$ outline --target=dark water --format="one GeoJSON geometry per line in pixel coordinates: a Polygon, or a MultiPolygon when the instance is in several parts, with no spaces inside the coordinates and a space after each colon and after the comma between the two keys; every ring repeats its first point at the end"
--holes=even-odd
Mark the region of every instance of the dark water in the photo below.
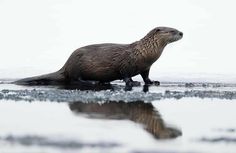
{"type": "Polygon", "coordinates": [[[29,152],[41,153],[56,152],[77,152],[128,153],[158,153],[162,152],[167,153],[172,152],[181,153],[200,152],[233,153],[236,149],[236,89],[234,84],[194,83],[162,83],[159,87],[154,86],[150,87],[145,86],[137,87],[127,90],[122,83],[115,82],[115,84],[103,86],[83,86],[83,88],[70,86],[64,87],[40,86],[42,87],[28,87],[9,84],[4,80],[0,85],[0,152],[8,153],[29,152]]]}

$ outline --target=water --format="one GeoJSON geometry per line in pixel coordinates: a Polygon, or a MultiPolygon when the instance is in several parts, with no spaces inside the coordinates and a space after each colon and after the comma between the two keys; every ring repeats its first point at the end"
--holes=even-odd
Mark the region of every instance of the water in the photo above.
{"type": "Polygon", "coordinates": [[[37,152],[53,153],[66,152],[80,152],[85,153],[89,152],[126,153],[158,153],[162,152],[167,153],[171,152],[178,153],[206,153],[233,153],[236,149],[236,128],[235,113],[236,103],[235,84],[193,83],[163,83],[158,87],[136,87],[129,91],[125,91],[124,83],[115,82],[110,86],[103,86],[102,88],[90,86],[83,90],[78,87],[57,87],[38,86],[33,87],[19,86],[11,84],[7,84],[8,80],[4,80],[0,86],[0,153],[37,152]]]}

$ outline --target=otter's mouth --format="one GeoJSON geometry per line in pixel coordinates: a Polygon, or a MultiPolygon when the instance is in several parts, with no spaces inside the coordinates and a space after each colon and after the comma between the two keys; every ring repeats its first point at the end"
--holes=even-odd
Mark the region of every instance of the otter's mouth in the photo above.
{"type": "Polygon", "coordinates": [[[171,38],[170,43],[173,42],[177,41],[181,39],[182,39],[183,35],[183,33],[178,31],[177,33],[173,35],[172,40],[171,38]]]}

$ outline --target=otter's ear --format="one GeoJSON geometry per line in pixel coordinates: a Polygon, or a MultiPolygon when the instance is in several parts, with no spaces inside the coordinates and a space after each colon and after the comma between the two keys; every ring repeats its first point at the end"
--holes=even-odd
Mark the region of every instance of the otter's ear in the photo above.
{"type": "Polygon", "coordinates": [[[155,31],[156,32],[160,32],[161,31],[158,27],[155,31]]]}

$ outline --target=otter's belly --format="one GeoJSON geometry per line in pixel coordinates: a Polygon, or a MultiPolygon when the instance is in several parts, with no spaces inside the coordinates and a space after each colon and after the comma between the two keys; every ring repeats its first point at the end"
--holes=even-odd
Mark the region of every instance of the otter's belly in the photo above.
{"type": "Polygon", "coordinates": [[[71,68],[69,72],[69,78],[71,78],[73,80],[87,80],[94,81],[109,82],[114,80],[121,79],[116,67],[115,69],[115,67],[108,64],[103,63],[103,64],[98,63],[98,62],[95,64],[87,62],[84,62],[77,65],[71,65],[71,68]]]}
{"type": "Polygon", "coordinates": [[[94,67],[91,69],[89,69],[81,71],[81,75],[80,73],[81,79],[86,80],[91,80],[105,82],[109,82],[115,80],[120,79],[120,76],[114,69],[106,67],[94,67]]]}

